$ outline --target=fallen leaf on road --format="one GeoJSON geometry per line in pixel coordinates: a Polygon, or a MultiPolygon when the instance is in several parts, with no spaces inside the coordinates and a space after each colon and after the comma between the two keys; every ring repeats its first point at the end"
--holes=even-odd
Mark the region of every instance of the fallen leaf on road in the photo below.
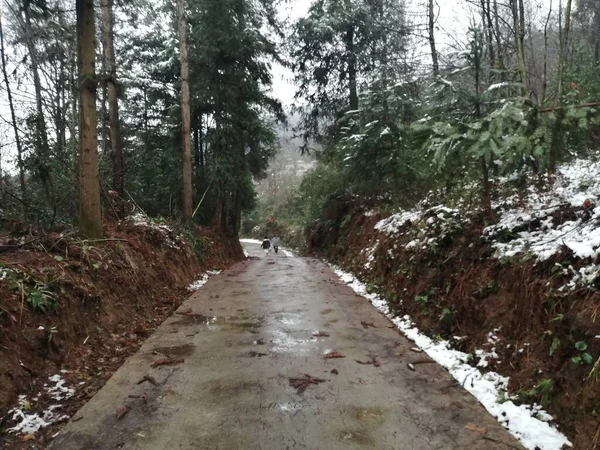
{"type": "Polygon", "coordinates": [[[428,359],[430,360],[423,360],[425,359],[421,360],[413,361],[412,365],[427,364],[435,363],[435,361],[428,359]]]}
{"type": "Polygon", "coordinates": [[[27,434],[20,438],[24,441],[29,441],[34,440],[36,439],[34,434],[27,434]]]}
{"type": "Polygon", "coordinates": [[[328,380],[310,376],[312,375],[305,374],[303,378],[289,378],[289,385],[297,389],[297,394],[301,394],[312,384],[319,384],[328,380]]]}
{"type": "Polygon", "coordinates": [[[118,409],[116,416],[117,420],[119,420],[123,418],[130,410],[131,408],[128,406],[126,405],[118,409]]]}
{"type": "Polygon", "coordinates": [[[166,358],[155,361],[151,366],[152,368],[160,366],[169,365],[179,364],[184,362],[184,358],[166,358]]]}
{"type": "Polygon", "coordinates": [[[325,354],[324,357],[326,359],[345,358],[345,356],[338,352],[334,352],[336,351],[325,354]]]}
{"type": "Polygon", "coordinates": [[[354,360],[358,363],[364,365],[374,365],[374,367],[380,367],[380,365],[381,365],[379,361],[377,361],[376,357],[371,357],[371,359],[367,361],[354,360]]]}
{"type": "Polygon", "coordinates": [[[369,327],[376,328],[378,328],[371,322],[369,322],[361,321],[361,326],[362,324],[363,328],[368,329],[369,327]]]}
{"type": "Polygon", "coordinates": [[[475,424],[470,423],[466,425],[465,424],[464,428],[471,431],[481,434],[486,434],[487,430],[484,428],[475,424]]]}
{"type": "Polygon", "coordinates": [[[148,382],[155,386],[158,386],[159,384],[152,376],[146,375],[143,378],[137,382],[138,386],[139,384],[143,384],[144,382],[148,382]]]}
{"type": "Polygon", "coordinates": [[[128,398],[139,399],[144,399],[147,397],[144,395],[128,395],[128,398]]]}
{"type": "Polygon", "coordinates": [[[339,374],[339,371],[336,369],[332,369],[330,373],[337,375],[339,374]]]}
{"type": "Polygon", "coordinates": [[[328,333],[320,331],[313,333],[312,337],[329,337],[330,335],[328,333]]]}
{"type": "Polygon", "coordinates": [[[268,354],[259,352],[251,351],[250,353],[249,351],[249,356],[253,357],[257,357],[268,356],[266,355],[268,354]]]}

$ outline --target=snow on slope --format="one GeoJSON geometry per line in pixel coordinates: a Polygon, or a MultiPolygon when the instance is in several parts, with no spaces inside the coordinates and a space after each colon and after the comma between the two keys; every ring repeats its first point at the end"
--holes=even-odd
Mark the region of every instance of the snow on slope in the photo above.
{"type": "MultiPolygon", "coordinates": [[[[451,375],[469,392],[514,436],[529,450],[561,450],[564,445],[571,446],[570,441],[551,424],[552,417],[537,404],[529,405],[517,405],[511,400],[507,390],[509,379],[495,372],[482,373],[479,369],[468,364],[469,355],[451,348],[451,343],[447,341],[436,341],[421,333],[414,325],[409,316],[396,317],[391,313],[386,300],[374,294],[369,294],[365,285],[358,280],[352,275],[343,271],[336,266],[331,267],[341,279],[359,295],[367,299],[393,322],[397,328],[440,365],[448,370],[451,375]],[[498,398],[504,398],[508,401],[498,402],[498,398]]],[[[494,342],[494,336],[491,332],[489,336],[490,342],[494,342]]],[[[488,353],[482,350],[481,354],[488,353]]]]}
{"type": "MultiPolygon", "coordinates": [[[[532,254],[538,261],[543,261],[555,255],[566,247],[577,258],[591,262],[576,270],[572,266],[558,267],[566,275],[571,275],[571,279],[563,289],[592,284],[600,273],[600,267],[587,258],[595,259],[600,253],[600,162],[587,159],[577,159],[560,167],[553,182],[544,190],[531,185],[521,197],[517,193],[493,204],[499,220],[497,224],[485,228],[482,237],[491,242],[497,258],[512,257],[520,253],[532,254]],[[570,210],[564,219],[564,210],[570,210]]],[[[440,205],[428,209],[418,208],[411,211],[401,211],[375,224],[375,230],[388,235],[410,237],[410,241],[403,245],[404,249],[417,251],[436,245],[449,232],[469,223],[473,209],[452,209],[440,205]]]]}

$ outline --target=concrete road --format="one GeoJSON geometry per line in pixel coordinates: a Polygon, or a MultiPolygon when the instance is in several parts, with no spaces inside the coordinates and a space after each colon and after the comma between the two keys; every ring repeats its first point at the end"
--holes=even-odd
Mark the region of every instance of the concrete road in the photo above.
{"type": "Polygon", "coordinates": [[[391,327],[391,323],[362,298],[358,297],[321,262],[279,254],[266,257],[255,244],[245,246],[252,258],[213,278],[178,310],[74,417],[50,446],[55,450],[108,449],[162,449],[283,450],[294,449],[323,450],[350,449],[392,450],[448,449],[523,449],[493,418],[440,367],[431,363],[418,364],[413,372],[406,363],[427,360],[424,355],[409,351],[413,345],[391,327]],[[167,357],[184,359],[179,364],[151,367],[153,362],[167,357]],[[307,375],[324,381],[291,385],[289,380],[307,375]],[[337,352],[345,357],[325,359],[329,352],[337,352]],[[330,336],[313,336],[318,330],[330,336]]]}

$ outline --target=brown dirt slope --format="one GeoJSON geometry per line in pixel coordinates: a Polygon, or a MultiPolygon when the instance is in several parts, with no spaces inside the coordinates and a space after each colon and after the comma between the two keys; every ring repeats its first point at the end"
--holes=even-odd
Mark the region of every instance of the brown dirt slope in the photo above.
{"type": "MultiPolygon", "coordinates": [[[[77,387],[74,398],[64,404],[62,413],[69,415],[96,392],[129,355],[137,350],[145,338],[176,308],[187,295],[187,286],[205,270],[224,268],[244,257],[238,239],[227,239],[209,230],[197,227],[184,238],[166,227],[150,226],[125,221],[106,227],[104,240],[87,241],[57,232],[34,232],[22,228],[0,235],[0,430],[13,426],[8,410],[16,405],[18,395],[26,394],[30,399],[42,394],[32,406],[32,412],[41,411],[52,401],[46,396],[43,386],[51,375],[61,373],[69,386],[77,387]]],[[[0,431],[0,446],[15,446],[14,438],[0,431]]],[[[39,441],[53,430],[47,430],[34,437],[39,441]]]]}
{"type": "Polygon", "coordinates": [[[526,254],[499,260],[492,257],[493,251],[489,243],[482,239],[483,217],[475,217],[468,228],[456,230],[444,238],[434,249],[414,251],[401,247],[411,238],[390,236],[373,230],[381,216],[366,216],[363,210],[349,203],[329,208],[329,217],[308,231],[308,244],[311,252],[322,256],[355,274],[389,301],[398,314],[409,314],[420,328],[430,336],[450,339],[454,336],[467,336],[455,347],[469,353],[481,348],[486,349],[488,333],[494,330],[500,340],[495,346],[499,359],[490,361],[489,369],[510,377],[510,389],[522,402],[542,404],[556,418],[560,430],[572,440],[575,449],[600,449],[600,381],[598,357],[600,353],[599,325],[600,291],[588,289],[560,292],[559,288],[566,283],[565,275],[555,269],[555,263],[571,264],[576,268],[583,263],[569,256],[567,251],[546,261],[535,263],[526,254]],[[584,341],[592,361],[575,363],[573,359],[584,355],[574,345],[584,341]],[[368,269],[368,254],[364,250],[378,242],[368,269]]]}

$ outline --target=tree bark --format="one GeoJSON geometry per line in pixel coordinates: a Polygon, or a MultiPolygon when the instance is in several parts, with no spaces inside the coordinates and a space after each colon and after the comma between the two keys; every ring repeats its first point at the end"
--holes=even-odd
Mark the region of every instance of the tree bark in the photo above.
{"type": "Polygon", "coordinates": [[[541,102],[542,106],[546,100],[546,96],[548,85],[548,28],[550,20],[552,13],[552,0],[550,0],[549,11],[545,22],[544,29],[544,52],[543,73],[541,102]]]}
{"type": "Polygon", "coordinates": [[[189,64],[187,42],[187,26],[185,10],[186,3],[185,0],[177,0],[177,5],[181,67],[181,73],[182,137],[183,175],[183,216],[186,221],[192,221],[192,176],[191,153],[191,135],[190,102],[189,77],[189,64]]]}
{"type": "Polygon", "coordinates": [[[432,65],[433,75],[437,77],[439,74],[439,61],[435,38],[435,25],[434,4],[434,0],[428,0],[428,24],[429,34],[428,38],[431,52],[432,60],[432,65]]]}
{"type": "Polygon", "coordinates": [[[359,106],[357,83],[357,60],[355,52],[354,33],[354,25],[348,24],[346,32],[346,49],[348,56],[348,66],[349,92],[349,104],[350,110],[357,110],[359,106]]]}
{"type": "Polygon", "coordinates": [[[113,187],[120,195],[124,195],[124,161],[122,141],[120,127],[118,100],[118,88],[114,44],[114,29],[113,0],[101,0],[102,31],[104,46],[104,58],[107,76],[108,112],[109,130],[109,134],[111,149],[112,173],[113,177],[113,187]]]}
{"type": "Polygon", "coordinates": [[[239,236],[241,230],[242,216],[242,199],[241,192],[238,188],[235,193],[234,210],[234,219],[233,230],[235,236],[239,236]]]}
{"type": "Polygon", "coordinates": [[[79,219],[80,231],[85,237],[98,238],[102,236],[102,224],[97,144],[98,144],[97,129],[96,94],[97,83],[95,69],[95,27],[94,0],[76,0],[78,61],[80,102],[79,103],[80,128],[79,171],[79,193],[80,197],[79,208],[79,219]]]}
{"type": "Polygon", "coordinates": [[[525,57],[525,49],[524,45],[525,33],[525,28],[524,7],[523,0],[510,0],[513,19],[513,23],[515,35],[515,44],[517,51],[517,58],[521,81],[523,85],[523,95],[527,97],[528,89],[528,75],[525,57]]]}
{"type": "Polygon", "coordinates": [[[496,43],[496,56],[498,68],[502,69],[501,70],[500,77],[502,81],[504,78],[504,71],[505,67],[504,60],[504,53],[502,43],[502,38],[500,29],[500,25],[498,5],[497,0],[493,0],[493,12],[494,32],[496,43]]]}
{"type": "Polygon", "coordinates": [[[38,172],[41,180],[44,187],[45,193],[52,207],[55,207],[54,192],[49,163],[50,159],[50,153],[47,130],[42,101],[42,85],[39,73],[39,66],[37,50],[32,37],[32,28],[28,5],[23,10],[25,22],[24,30],[29,54],[31,62],[31,69],[34,83],[34,87],[36,99],[36,117],[35,121],[36,133],[35,144],[38,161],[38,172]]]}
{"type": "Polygon", "coordinates": [[[592,4],[594,5],[593,10],[592,35],[592,43],[594,51],[595,61],[600,63],[600,2],[597,1],[592,4]]]}
{"type": "Polygon", "coordinates": [[[5,52],[4,35],[4,30],[2,26],[2,15],[0,9],[0,52],[2,67],[2,71],[8,99],[11,116],[12,125],[15,137],[15,141],[17,152],[17,163],[19,171],[19,178],[22,200],[26,201],[26,195],[25,172],[23,156],[23,150],[17,123],[17,121],[9,78],[7,68],[7,64],[5,52]]]}
{"type": "Polygon", "coordinates": [[[561,34],[560,51],[557,78],[557,89],[554,104],[555,106],[560,104],[563,90],[563,83],[564,69],[566,62],[568,51],[568,46],[570,30],[571,18],[572,0],[567,0],[565,12],[565,22],[564,29],[561,34]]]}
{"type": "Polygon", "coordinates": [[[491,7],[490,0],[481,0],[482,15],[482,19],[488,51],[489,66],[493,68],[496,67],[496,62],[495,51],[493,43],[494,41],[493,37],[494,33],[491,11],[491,7]]]}

